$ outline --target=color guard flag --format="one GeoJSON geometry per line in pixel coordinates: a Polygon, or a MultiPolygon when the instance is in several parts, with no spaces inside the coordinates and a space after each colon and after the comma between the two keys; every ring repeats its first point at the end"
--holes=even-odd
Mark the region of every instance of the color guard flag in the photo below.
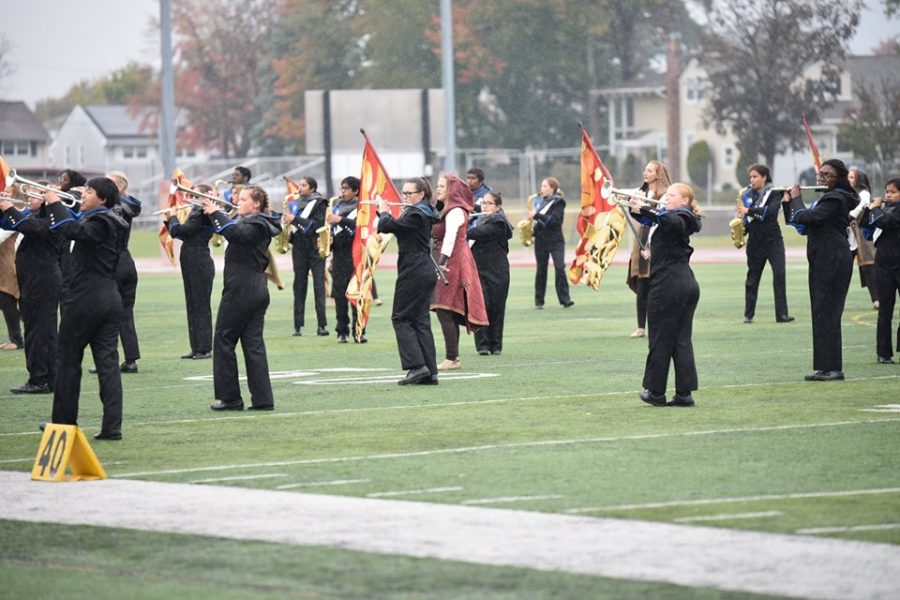
{"type": "Polygon", "coordinates": [[[10,169],[4,158],[0,155],[0,192],[6,191],[6,180],[9,175],[10,169]]]}
{"type": "Polygon", "coordinates": [[[802,121],[807,138],[809,144],[812,152],[814,165],[817,174],[822,166],[822,162],[818,147],[814,140],[812,133],[805,116],[802,116],[802,121]]]}
{"type": "Polygon", "coordinates": [[[356,228],[352,248],[352,253],[355,276],[351,281],[346,294],[347,299],[354,305],[357,311],[357,329],[354,335],[358,341],[367,324],[371,303],[371,291],[374,274],[382,252],[393,236],[377,234],[376,211],[378,200],[383,199],[390,203],[389,209],[393,217],[398,217],[402,209],[400,205],[401,197],[380,160],[365,131],[361,129],[364,140],[356,228]]]}
{"type": "Polygon", "coordinates": [[[600,281],[614,256],[626,224],[624,212],[612,199],[608,191],[604,196],[604,183],[609,182],[610,186],[614,186],[613,178],[597,154],[585,129],[580,125],[582,135],[581,152],[581,210],[578,218],[577,229],[581,237],[573,262],[569,270],[569,277],[573,284],[583,283],[594,289],[599,289],[600,281]]]}

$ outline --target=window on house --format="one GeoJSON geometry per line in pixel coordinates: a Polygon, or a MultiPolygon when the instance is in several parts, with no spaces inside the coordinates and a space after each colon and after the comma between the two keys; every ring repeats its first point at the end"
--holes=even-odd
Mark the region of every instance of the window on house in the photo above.
{"type": "Polygon", "coordinates": [[[705,97],[705,82],[702,78],[696,77],[694,78],[688,78],[686,82],[686,98],[688,102],[699,102],[705,97]]]}
{"type": "Polygon", "coordinates": [[[729,167],[734,166],[734,149],[729,147],[724,150],[724,166],[729,167]]]}
{"type": "Polygon", "coordinates": [[[15,142],[11,141],[2,141],[2,153],[8,155],[15,154],[15,142]]]}
{"type": "Polygon", "coordinates": [[[147,156],[147,147],[145,146],[140,146],[136,148],[136,157],[139,158],[146,158],[147,156]]]}
{"type": "Polygon", "coordinates": [[[30,154],[33,158],[37,156],[37,151],[38,143],[36,142],[31,142],[30,147],[30,154]]]}
{"type": "Polygon", "coordinates": [[[123,148],[123,158],[129,159],[134,158],[134,147],[130,146],[126,146],[124,147],[123,148]]]}
{"type": "Polygon", "coordinates": [[[21,141],[16,144],[16,155],[28,155],[30,148],[30,143],[21,141]]]}

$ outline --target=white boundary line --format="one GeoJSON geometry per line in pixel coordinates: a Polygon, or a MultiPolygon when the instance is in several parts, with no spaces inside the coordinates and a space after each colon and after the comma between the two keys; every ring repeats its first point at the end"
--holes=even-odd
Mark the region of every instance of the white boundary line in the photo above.
{"type": "Polygon", "coordinates": [[[116,474],[115,478],[129,478],[156,475],[180,474],[207,471],[220,471],[269,467],[322,464],[405,458],[521,448],[531,448],[603,443],[684,437],[806,429],[899,422],[900,418],[894,419],[872,419],[811,424],[785,425],[700,431],[619,436],[562,440],[545,440],[499,444],[490,444],[408,452],[321,458],[210,466],[181,469],[173,469],[116,474]]]}
{"type": "Polygon", "coordinates": [[[696,506],[726,503],[734,503],[773,500],[831,497],[866,495],[891,494],[900,493],[900,487],[890,488],[822,492],[761,495],[738,497],[730,497],[672,501],[637,504],[615,505],[599,507],[570,508],[563,512],[570,514],[580,514],[605,511],[623,511],[681,506],[696,506]]]}
{"type": "Polygon", "coordinates": [[[262,479],[287,477],[287,474],[281,473],[275,473],[273,474],[265,474],[241,476],[226,477],[218,478],[202,479],[190,481],[187,483],[194,484],[212,483],[262,479]]]}
{"type": "Polygon", "coordinates": [[[460,486],[453,486],[449,487],[441,487],[407,490],[400,490],[377,492],[366,494],[366,497],[371,498],[379,498],[429,494],[436,493],[462,491],[464,488],[460,486]]]}
{"type": "Polygon", "coordinates": [[[508,497],[500,497],[465,500],[460,504],[467,505],[496,504],[522,502],[553,499],[560,499],[565,496],[555,494],[549,495],[518,496],[508,497]]]}
{"type": "Polygon", "coordinates": [[[837,533],[887,530],[900,529],[900,523],[888,523],[890,524],[869,525],[834,527],[804,528],[796,530],[796,534],[811,535],[837,533]]]}
{"type": "Polygon", "coordinates": [[[303,487],[335,486],[356,484],[361,483],[368,483],[372,481],[371,479],[348,479],[346,480],[320,481],[318,482],[305,482],[281,485],[276,487],[277,490],[285,490],[303,487]]]}
{"type": "Polygon", "coordinates": [[[710,515],[694,516],[674,519],[674,522],[683,523],[710,521],[724,521],[750,519],[783,516],[783,511],[768,511],[741,513],[726,513],[710,515]]]}

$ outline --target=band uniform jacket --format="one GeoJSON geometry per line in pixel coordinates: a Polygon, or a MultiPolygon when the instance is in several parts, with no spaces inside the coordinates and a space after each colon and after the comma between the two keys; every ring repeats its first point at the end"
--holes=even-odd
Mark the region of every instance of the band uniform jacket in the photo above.
{"type": "Polygon", "coordinates": [[[116,279],[122,299],[123,309],[123,319],[120,325],[120,333],[125,361],[132,362],[140,358],[139,344],[134,322],[133,309],[135,303],[138,280],[138,275],[134,261],[128,247],[133,219],[141,214],[141,201],[127,194],[121,196],[119,202],[113,209],[127,222],[127,228],[119,234],[122,238],[120,244],[122,249],[116,269],[116,279]]]}
{"type": "Polygon", "coordinates": [[[813,368],[818,371],[842,371],[841,321],[852,272],[852,260],[847,237],[847,230],[850,220],[849,213],[859,202],[856,192],[835,188],[826,192],[807,209],[799,197],[788,202],[789,223],[805,228],[807,238],[808,282],[812,313],[813,337],[813,368]]]}
{"type": "Polygon", "coordinates": [[[332,214],[341,217],[341,222],[331,225],[332,277],[332,296],[335,301],[336,317],[337,323],[336,330],[338,334],[349,335],[351,319],[348,315],[348,309],[352,314],[352,322],[355,330],[356,316],[356,311],[349,306],[349,302],[345,295],[349,283],[354,274],[352,248],[356,225],[356,218],[358,206],[358,199],[354,198],[350,200],[339,200],[332,206],[332,214]]]}
{"type": "Polygon", "coordinates": [[[513,235],[513,228],[502,211],[492,213],[480,213],[472,219],[473,225],[468,229],[467,238],[472,241],[471,251],[477,267],[482,289],[489,325],[475,333],[477,349],[498,352],[502,350],[502,338],[506,303],[510,284],[510,270],[508,256],[509,246],[508,242],[513,235]]]}
{"type": "Polygon", "coordinates": [[[289,203],[289,209],[295,217],[293,224],[295,229],[291,236],[293,269],[294,273],[293,290],[294,298],[293,317],[295,330],[305,326],[305,301],[307,293],[309,272],[312,272],[316,316],[318,327],[325,327],[327,321],[325,291],[325,260],[319,255],[316,230],[324,224],[327,207],[327,200],[317,192],[313,192],[307,196],[302,196],[295,202],[289,203]]]}
{"type": "Polygon", "coordinates": [[[182,274],[188,324],[189,342],[193,353],[209,353],[212,349],[212,326],[211,297],[215,273],[214,262],[210,253],[209,244],[213,234],[212,225],[199,207],[192,207],[183,224],[175,214],[166,223],[171,236],[182,241],[179,258],[182,274]]]}
{"type": "Polygon", "coordinates": [[[748,272],[745,284],[745,316],[752,319],[755,314],[760,280],[766,261],[770,263],[772,271],[776,318],[780,319],[788,315],[788,306],[786,296],[785,252],[783,237],[778,218],[779,210],[783,196],[783,191],[773,191],[770,183],[761,190],[751,190],[752,203],[744,220],[745,231],[748,235],[746,250],[748,272]]]}
{"type": "Polygon", "coordinates": [[[269,261],[268,250],[272,237],[282,230],[278,217],[256,213],[231,220],[221,211],[215,211],[209,218],[216,233],[220,233],[228,242],[225,254],[224,283],[215,326],[213,361],[215,398],[226,403],[242,403],[235,351],[237,341],[241,342],[245,361],[247,381],[253,406],[274,406],[263,333],[265,313],[270,301],[266,273],[269,261]]]}
{"type": "MultiPolygon", "coordinates": [[[[879,310],[876,334],[878,356],[888,358],[894,356],[891,341],[891,326],[897,294],[900,289],[900,202],[885,202],[879,207],[866,209],[858,221],[874,234],[874,244],[877,249],[875,256],[874,273],[879,302],[879,310]]],[[[900,327],[898,327],[896,349],[900,352],[900,327]]]]}
{"type": "Polygon", "coordinates": [[[103,405],[102,432],[120,431],[122,420],[122,390],[118,359],[118,334],[123,311],[121,298],[115,278],[116,269],[122,249],[123,233],[127,226],[125,220],[113,210],[103,207],[97,207],[84,212],[77,217],[60,203],[48,204],[51,230],[59,230],[65,238],[73,241],[69,264],[68,290],[62,300],[59,336],[58,371],[54,388],[53,423],[77,424],[81,376],[81,366],[85,347],[90,344],[99,380],[101,401],[103,405]]]}
{"type": "Polygon", "coordinates": [[[545,198],[538,197],[535,205],[534,226],[534,236],[535,244],[564,244],[562,225],[564,220],[566,201],[561,195],[555,193],[545,198]]]}
{"type": "Polygon", "coordinates": [[[15,260],[20,296],[19,308],[25,328],[25,344],[26,366],[29,373],[29,383],[36,385],[46,384],[52,387],[55,379],[57,355],[58,331],[57,315],[61,292],[62,280],[59,261],[64,243],[69,243],[58,233],[49,229],[50,222],[46,207],[42,206],[37,213],[23,213],[13,207],[4,213],[8,220],[15,223],[15,228],[23,237],[16,254],[15,260]]]}

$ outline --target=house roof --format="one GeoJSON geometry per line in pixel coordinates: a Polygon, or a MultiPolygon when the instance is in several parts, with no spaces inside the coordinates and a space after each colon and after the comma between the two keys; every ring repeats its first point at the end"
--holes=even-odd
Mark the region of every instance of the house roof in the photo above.
{"type": "Polygon", "coordinates": [[[140,111],[135,112],[131,107],[124,105],[82,105],[85,112],[106,138],[131,138],[135,137],[144,138],[156,138],[158,133],[154,130],[143,127],[144,119],[140,111]]]}
{"type": "Polygon", "coordinates": [[[848,109],[858,105],[860,87],[864,86],[875,91],[880,96],[882,81],[895,81],[895,86],[900,79],[900,56],[894,55],[876,55],[871,56],[850,56],[840,63],[840,68],[850,74],[852,101],[837,101],[826,110],[822,116],[823,120],[836,121],[841,121],[846,117],[848,109]]]}
{"type": "Polygon", "coordinates": [[[0,101],[0,139],[15,141],[37,141],[50,142],[50,135],[32,111],[21,101],[0,101]]]}

